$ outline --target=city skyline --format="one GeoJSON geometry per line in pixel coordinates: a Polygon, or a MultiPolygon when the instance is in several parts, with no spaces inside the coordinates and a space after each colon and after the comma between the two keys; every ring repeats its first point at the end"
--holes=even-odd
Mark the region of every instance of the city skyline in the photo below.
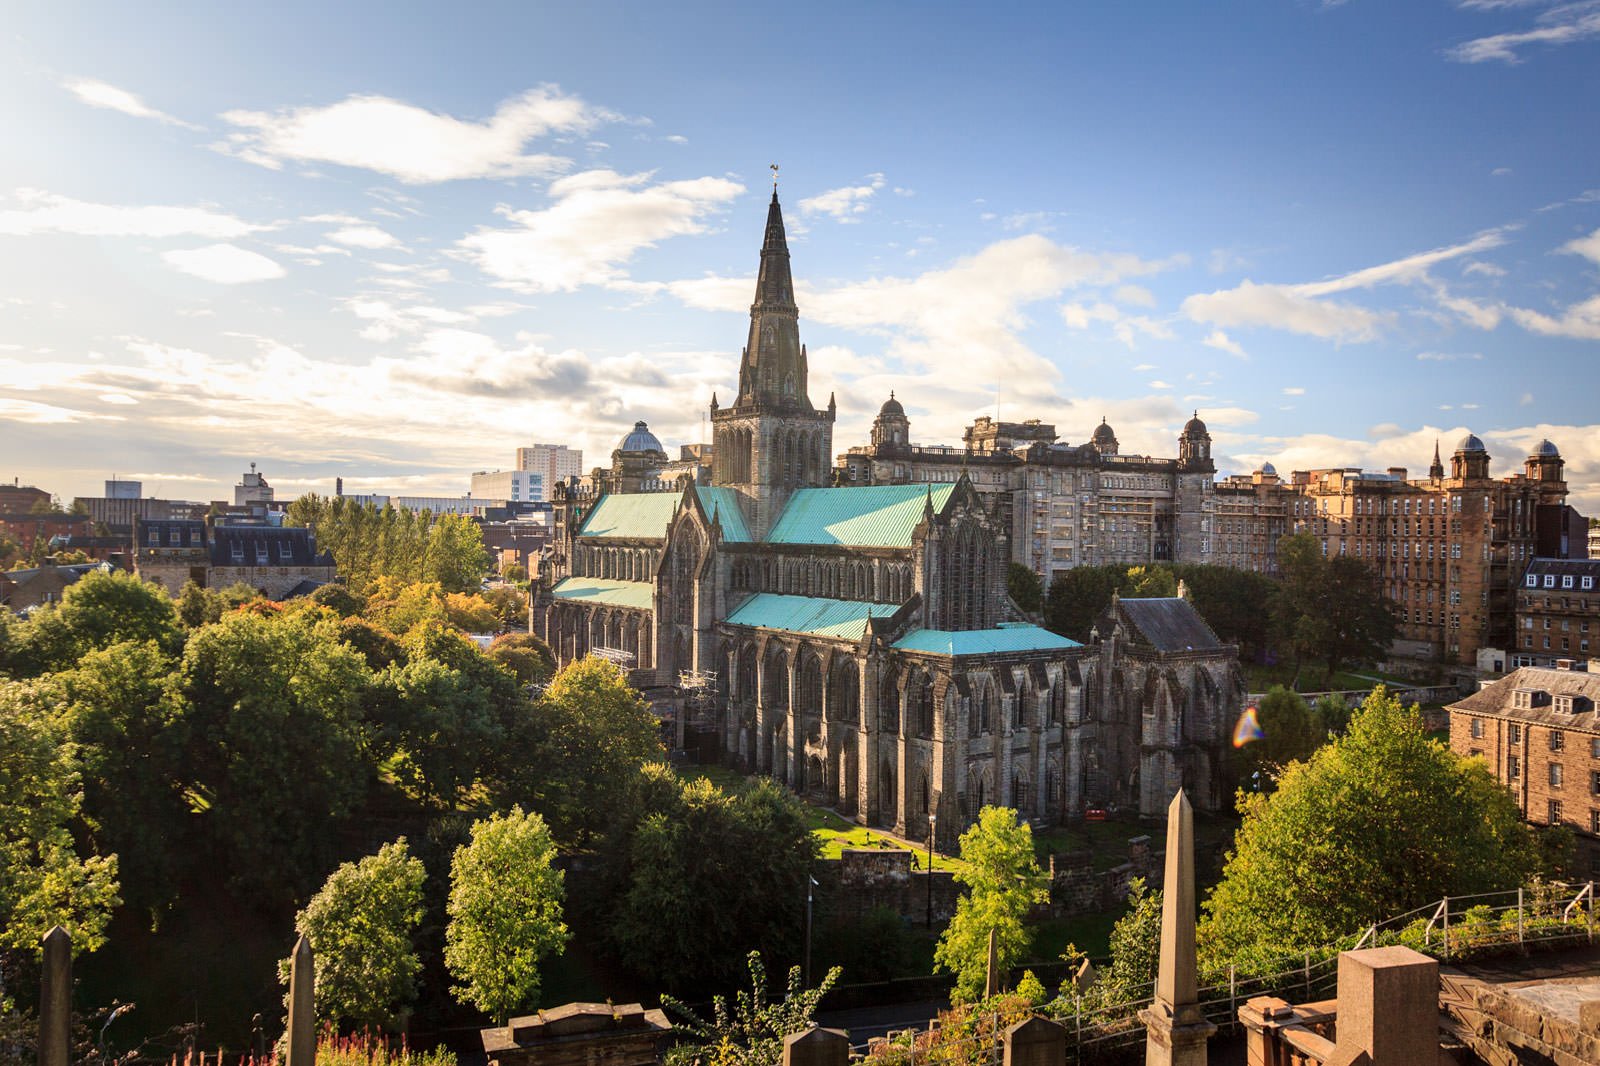
{"type": "Polygon", "coordinates": [[[1,471],[69,497],[95,494],[113,472],[172,498],[219,498],[253,459],[283,496],[354,486],[448,494],[533,440],[565,441],[598,466],[636,419],[670,446],[709,439],[702,419],[713,391],[729,400],[774,160],[787,216],[814,399],[839,396],[835,451],[860,442],[891,388],[907,406],[915,441],[953,444],[972,417],[1041,418],[1078,443],[1106,416],[1128,451],[1172,455],[1179,425],[1197,408],[1211,429],[1219,472],[1337,466],[1423,468],[1469,429],[1487,441],[1497,476],[1513,471],[1541,436],[1560,445],[1578,508],[1600,511],[1600,436],[1581,389],[1600,340],[1600,148],[1594,142],[1600,6],[1464,0],[1388,11],[1352,4],[1230,5],[1225,14],[1172,5],[1159,13],[826,8],[803,16],[708,4],[670,12],[601,5],[570,11],[480,7],[457,19],[418,8],[279,9],[214,16],[82,6],[21,13],[5,32],[0,104],[19,150],[0,164],[0,446],[12,461],[1,471]]]}

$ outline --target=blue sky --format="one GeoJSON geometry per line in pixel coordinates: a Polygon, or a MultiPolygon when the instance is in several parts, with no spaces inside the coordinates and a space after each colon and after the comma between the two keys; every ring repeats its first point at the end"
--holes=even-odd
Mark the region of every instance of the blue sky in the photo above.
{"type": "Polygon", "coordinates": [[[1579,506],[1600,513],[1600,441],[1593,404],[1600,313],[1600,4],[1505,0],[1029,5],[230,5],[227,11],[61,3],[12,12],[0,36],[0,393],[0,472],[71,497],[117,472],[164,496],[218,498],[253,459],[282,492],[383,489],[460,492],[470,471],[508,466],[518,444],[567,440],[599,463],[638,417],[670,444],[698,439],[709,394],[732,391],[774,161],[780,169],[815,402],[839,397],[838,450],[859,441],[890,388],[907,404],[915,440],[951,443],[975,414],[1044,418],[1075,443],[1108,416],[1127,450],[1171,456],[1179,425],[1198,407],[1224,469],[1426,466],[1434,440],[1478,431],[1505,473],[1544,435],[1561,445],[1579,506]]]}

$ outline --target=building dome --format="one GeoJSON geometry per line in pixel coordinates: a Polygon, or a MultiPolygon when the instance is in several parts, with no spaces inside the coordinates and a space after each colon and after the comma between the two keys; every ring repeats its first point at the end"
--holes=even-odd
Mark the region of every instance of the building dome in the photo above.
{"type": "Polygon", "coordinates": [[[665,452],[659,440],[649,430],[646,421],[638,421],[631,432],[624,437],[619,445],[619,450],[625,452],[665,452]]]}
{"type": "Polygon", "coordinates": [[[891,396],[882,406],[879,413],[880,417],[890,416],[905,417],[906,412],[901,404],[894,396],[893,390],[891,396]]]}
{"type": "Polygon", "coordinates": [[[1202,437],[1208,434],[1207,428],[1204,422],[1198,418],[1197,410],[1194,415],[1183,427],[1182,435],[1186,437],[1202,437]]]}
{"type": "Polygon", "coordinates": [[[1114,432],[1103,417],[1101,424],[1093,432],[1091,440],[1095,445],[1115,444],[1116,440],[1114,432]]]}
{"type": "Polygon", "coordinates": [[[1276,477],[1277,473],[1272,463],[1268,462],[1264,462],[1258,472],[1262,475],[1276,477]]]}
{"type": "Polygon", "coordinates": [[[1560,454],[1556,445],[1548,439],[1542,439],[1534,448],[1530,454],[1530,458],[1560,458],[1560,454]]]}
{"type": "Polygon", "coordinates": [[[1455,451],[1459,453],[1486,453],[1487,449],[1481,439],[1474,434],[1468,433],[1457,443],[1455,451]]]}

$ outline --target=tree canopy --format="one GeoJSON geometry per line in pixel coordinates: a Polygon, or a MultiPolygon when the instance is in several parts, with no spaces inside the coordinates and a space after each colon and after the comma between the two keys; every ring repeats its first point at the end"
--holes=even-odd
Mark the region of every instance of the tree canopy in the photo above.
{"type": "Polygon", "coordinates": [[[935,952],[935,969],[955,974],[957,983],[953,998],[966,1003],[981,998],[986,983],[989,933],[995,932],[997,962],[1002,972],[1020,961],[1030,942],[1024,919],[1031,906],[1047,898],[1047,880],[1034,859],[1031,826],[1018,820],[1016,810],[1006,807],[984,807],[977,821],[960,838],[961,865],[953,876],[969,890],[958,900],[956,914],[940,939],[935,952]]]}
{"type": "Polygon", "coordinates": [[[447,513],[436,517],[427,512],[419,514],[387,504],[382,508],[341,497],[328,498],[311,493],[292,502],[288,511],[290,523],[312,527],[322,548],[331,551],[350,584],[360,591],[381,576],[408,582],[437,582],[448,592],[476,591],[490,568],[490,554],[484,549],[480,528],[471,518],[447,513]]]}
{"type": "Polygon", "coordinates": [[[1234,956],[1252,953],[1265,956],[1327,945],[1378,920],[1397,915],[1441,897],[1518,887],[1539,872],[1539,851],[1509,792],[1495,780],[1481,760],[1461,758],[1424,734],[1419,714],[1378,688],[1354,714],[1347,734],[1286,769],[1274,794],[1240,793],[1242,820],[1220,882],[1206,901],[1202,935],[1208,951],[1234,956]]]}
{"type": "Polygon", "coordinates": [[[513,1011],[537,1006],[541,980],[539,962],[548,955],[560,953],[570,935],[561,914],[564,897],[563,874],[553,866],[557,851],[542,817],[516,809],[478,821],[473,827],[470,842],[457,849],[452,862],[444,961],[457,983],[452,987],[457,996],[503,1024],[513,1011]]]}
{"type": "Polygon", "coordinates": [[[1298,681],[1299,666],[1303,659],[1321,657],[1326,661],[1326,685],[1342,664],[1376,660],[1385,654],[1397,631],[1394,609],[1383,593],[1376,574],[1363,560],[1343,555],[1326,558],[1322,543],[1310,533],[1298,533],[1279,539],[1278,557],[1281,580],[1273,599],[1272,616],[1284,643],[1294,658],[1298,681]]]}

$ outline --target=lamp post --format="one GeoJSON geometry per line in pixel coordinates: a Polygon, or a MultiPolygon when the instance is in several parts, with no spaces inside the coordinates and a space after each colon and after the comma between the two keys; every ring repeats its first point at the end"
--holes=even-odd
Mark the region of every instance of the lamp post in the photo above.
{"type": "Polygon", "coordinates": [[[934,859],[937,817],[936,813],[930,811],[928,818],[929,823],[927,884],[927,904],[926,927],[931,930],[932,924],[932,910],[934,859]]]}
{"type": "Polygon", "coordinates": [[[805,926],[805,937],[803,953],[802,980],[803,987],[810,988],[813,889],[819,883],[807,872],[807,892],[805,926]]]}

